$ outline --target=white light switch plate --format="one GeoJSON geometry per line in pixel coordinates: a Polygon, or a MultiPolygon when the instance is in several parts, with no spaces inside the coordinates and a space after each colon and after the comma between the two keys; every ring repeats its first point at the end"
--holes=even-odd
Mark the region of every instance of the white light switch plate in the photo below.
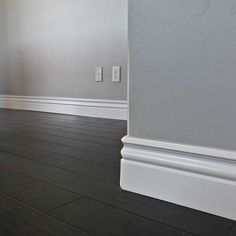
{"type": "Polygon", "coordinates": [[[121,82],[121,67],[119,66],[113,66],[112,69],[112,81],[115,82],[121,82]]]}
{"type": "Polygon", "coordinates": [[[103,68],[99,66],[100,67],[96,67],[95,70],[95,81],[98,82],[103,82],[103,68]]]}

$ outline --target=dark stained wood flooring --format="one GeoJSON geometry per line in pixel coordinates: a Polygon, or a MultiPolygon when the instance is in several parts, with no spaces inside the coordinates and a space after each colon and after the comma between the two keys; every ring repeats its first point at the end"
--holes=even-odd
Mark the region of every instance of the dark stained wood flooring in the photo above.
{"type": "Polygon", "coordinates": [[[236,222],[176,205],[131,193],[122,191],[119,186],[120,151],[122,147],[121,139],[126,133],[126,122],[122,121],[34,112],[0,109],[0,236],[44,236],[51,235],[56,236],[79,235],[104,236],[188,236],[192,235],[205,236],[236,236],[236,222]]]}

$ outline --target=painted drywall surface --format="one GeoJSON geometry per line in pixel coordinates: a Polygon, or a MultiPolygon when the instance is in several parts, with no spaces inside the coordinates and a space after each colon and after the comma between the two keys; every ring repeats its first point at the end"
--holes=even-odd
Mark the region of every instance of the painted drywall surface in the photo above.
{"type": "Polygon", "coordinates": [[[6,12],[7,14],[8,48],[9,83],[8,90],[4,93],[14,95],[45,96],[73,97],[86,98],[113,99],[126,100],[127,68],[127,0],[42,0],[7,0],[6,12]],[[111,73],[113,65],[118,65],[122,67],[122,83],[111,83],[111,73]],[[104,67],[104,83],[95,83],[94,72],[96,66],[100,65],[104,67]]]}
{"type": "Polygon", "coordinates": [[[5,10],[5,0],[0,0],[0,94],[4,93],[7,89],[7,67],[6,69],[7,64],[6,46],[6,18],[4,8],[5,10]]]}
{"type": "Polygon", "coordinates": [[[130,63],[130,109],[129,136],[195,145],[232,150],[236,150],[236,17],[236,0],[223,1],[219,0],[144,0],[129,0],[129,15],[130,63]]]}

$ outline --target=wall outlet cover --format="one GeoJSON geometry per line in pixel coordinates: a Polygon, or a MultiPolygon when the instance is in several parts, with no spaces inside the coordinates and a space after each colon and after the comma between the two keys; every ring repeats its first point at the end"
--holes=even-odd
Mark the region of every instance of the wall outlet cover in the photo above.
{"type": "Polygon", "coordinates": [[[112,69],[112,81],[117,83],[121,82],[121,67],[119,66],[113,66],[112,69]]]}
{"type": "Polygon", "coordinates": [[[98,82],[103,82],[103,67],[99,66],[95,68],[95,81],[98,82]]]}

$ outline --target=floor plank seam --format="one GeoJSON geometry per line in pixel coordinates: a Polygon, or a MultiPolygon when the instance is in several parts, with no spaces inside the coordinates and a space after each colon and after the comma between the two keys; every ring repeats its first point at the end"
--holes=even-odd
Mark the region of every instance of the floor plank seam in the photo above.
{"type": "MultiPolygon", "coordinates": [[[[48,141],[44,139],[38,138],[32,138],[36,140],[37,141],[30,141],[33,142],[33,143],[38,141],[39,142],[43,142],[55,144],[64,146],[70,148],[75,148],[75,149],[78,147],[71,146],[54,141],[48,141]]],[[[90,143],[97,145],[101,145],[100,146],[105,148],[108,145],[97,143],[88,142],[84,141],[81,141],[79,142],[90,143]]],[[[96,151],[96,153],[98,153],[102,154],[106,156],[111,155],[100,151],[96,151]]],[[[91,149],[90,148],[80,147],[79,148],[83,150],[84,150],[88,151],[87,150],[91,151],[91,149]]],[[[111,147],[109,148],[114,149],[114,152],[118,151],[120,149],[118,148],[111,147]]],[[[6,141],[9,139],[5,139],[1,137],[2,140],[6,140],[6,141]]],[[[68,139],[70,138],[64,137],[61,138],[68,139]]],[[[28,138],[31,138],[29,135],[28,138]]],[[[52,136],[54,135],[49,135],[52,136]]],[[[77,141],[79,140],[74,140],[77,141]]],[[[19,134],[18,136],[20,136],[19,134]]],[[[94,150],[93,152],[95,152],[94,150]]],[[[118,154],[117,156],[119,156],[118,154]]]]}
{"type": "MultiPolygon", "coordinates": [[[[94,164],[102,166],[109,168],[113,168],[117,169],[120,167],[110,166],[112,165],[102,164],[97,162],[86,160],[81,158],[77,158],[73,156],[67,154],[63,154],[59,152],[53,151],[55,152],[51,152],[50,154],[54,154],[63,155],[66,157],[73,158],[71,159],[79,160],[91,163],[92,164],[94,164]]],[[[27,147],[32,148],[36,150],[40,150],[45,151],[45,149],[39,149],[33,146],[27,145],[26,145],[27,147]]]]}
{"type": "MultiPolygon", "coordinates": [[[[102,155],[104,155],[104,157],[110,158],[110,156],[113,156],[117,158],[121,158],[120,153],[119,156],[116,152],[120,149],[117,148],[117,150],[114,150],[114,153],[116,153],[116,155],[110,154],[104,153],[106,152],[96,151],[98,150],[94,151],[91,151],[91,148],[78,147],[70,146],[69,146],[65,144],[63,144],[59,142],[47,141],[42,139],[38,139],[34,138],[37,140],[38,140],[38,142],[50,143],[66,147],[67,148],[78,149],[76,148],[86,151],[94,152],[94,154],[98,153],[102,155]]],[[[35,143],[36,142],[37,144],[37,141],[33,142],[31,144],[35,143]]],[[[30,145],[30,143],[28,144],[30,145]]]]}
{"type": "MultiPolygon", "coordinates": [[[[73,124],[87,124],[96,125],[108,126],[106,125],[111,126],[111,124],[113,129],[115,127],[112,125],[116,124],[118,128],[118,126],[122,126],[122,127],[127,124],[127,121],[118,120],[108,119],[104,119],[107,121],[103,121],[101,120],[103,119],[94,117],[92,121],[90,118],[92,117],[86,117],[76,116],[76,119],[62,119],[57,117],[55,118],[54,116],[53,122],[66,122],[66,127],[70,127],[74,127],[75,126],[71,126],[73,124]],[[70,126],[68,126],[68,122],[69,124],[70,122],[70,126]]],[[[23,119],[23,117],[21,117],[20,121],[26,121],[31,120],[30,121],[34,120],[38,121],[38,120],[48,122],[45,124],[51,124],[52,120],[52,117],[47,117],[41,118],[34,116],[35,117],[30,117],[30,119],[28,117],[23,119]]],[[[69,114],[68,116],[70,116],[69,114]]],[[[14,119],[13,121],[15,121],[14,119]]],[[[116,129],[118,129],[117,127],[116,129]]],[[[15,117],[14,118],[15,120],[15,117]]]]}
{"type": "MultiPolygon", "coordinates": [[[[64,154],[51,152],[51,153],[45,156],[42,157],[49,157],[55,155],[57,155],[72,159],[76,161],[79,161],[91,164],[92,165],[94,165],[98,167],[104,167],[108,169],[111,169],[115,171],[119,171],[120,169],[120,167],[109,166],[107,165],[101,164],[96,162],[88,161],[80,158],[72,157],[74,156],[69,156],[64,154]]],[[[75,172],[70,170],[64,169],[66,170],[73,173],[77,173],[79,172],[75,172]]],[[[61,168],[63,167],[59,167],[55,166],[53,167],[61,168]]],[[[92,177],[89,175],[88,175],[88,176],[92,177]]],[[[46,162],[41,162],[44,163],[46,162]]],[[[83,172],[82,174],[84,175],[83,172]]]]}
{"type": "MultiPolygon", "coordinates": [[[[1,147],[0,150],[1,151],[5,153],[9,154],[18,158],[22,158],[26,160],[29,160],[34,162],[39,163],[43,165],[53,167],[57,169],[58,169],[71,173],[92,178],[99,181],[104,183],[108,183],[113,185],[116,186],[120,186],[113,183],[102,179],[91,175],[89,175],[82,173],[74,172],[61,167],[56,166],[51,164],[46,163],[39,160],[37,160],[33,158],[32,159],[30,158],[25,157],[20,155],[12,154],[12,153],[7,151],[1,150],[1,147]]],[[[48,155],[44,156],[41,157],[48,157],[48,155]]]]}
{"type": "MultiPolygon", "coordinates": [[[[24,131],[26,132],[23,132],[23,134],[26,134],[31,132],[38,133],[42,134],[47,135],[58,137],[68,139],[75,141],[83,142],[88,143],[96,144],[101,145],[105,147],[108,146],[112,148],[114,147],[116,147],[110,144],[105,144],[92,141],[88,141],[80,139],[76,139],[71,137],[62,136],[58,135],[45,133],[41,132],[28,131],[24,131]]],[[[91,135],[90,135],[90,137],[95,137],[91,135]]],[[[121,144],[122,144],[121,140],[120,143],[121,144]]],[[[108,137],[107,140],[109,140],[108,137]]]]}
{"type": "Polygon", "coordinates": [[[67,205],[82,199],[85,197],[81,196],[73,200],[67,202],[60,205],[45,212],[46,213],[48,214],[53,211],[63,207],[67,205]]]}
{"type": "MultiPolygon", "coordinates": [[[[62,187],[51,183],[43,180],[39,178],[29,175],[23,173],[14,168],[5,167],[5,166],[3,167],[10,170],[14,170],[13,171],[26,177],[29,177],[38,181],[42,183],[50,185],[54,187],[62,190],[67,191],[78,196],[78,197],[83,196],[82,194],[78,194],[78,193],[62,187]]],[[[1,161],[0,164],[1,166],[1,161]]]]}
{"type": "Polygon", "coordinates": [[[37,208],[31,206],[23,202],[22,202],[15,198],[5,193],[0,191],[1,194],[6,196],[7,198],[12,199],[12,200],[17,202],[21,205],[22,205],[27,208],[29,208],[40,213],[40,214],[47,215],[49,218],[54,219],[59,222],[65,225],[67,225],[76,229],[80,230],[80,231],[85,233],[89,235],[92,235],[89,232],[85,231],[82,229],[71,224],[60,219],[37,208]]]}
{"type": "MultiPolygon", "coordinates": [[[[64,126],[56,124],[41,122],[40,123],[36,122],[37,123],[28,123],[29,128],[30,126],[40,128],[43,126],[53,126],[52,125],[57,128],[51,128],[49,129],[56,130],[65,131],[65,129],[75,129],[81,131],[85,131],[98,132],[102,131],[102,128],[105,129],[109,129],[105,131],[106,133],[116,135],[118,136],[120,133],[119,134],[120,129],[111,129],[107,126],[108,127],[94,126],[96,125],[92,126],[87,124],[81,124],[70,126],[64,126]],[[85,127],[82,127],[83,126],[85,127]],[[97,128],[99,129],[96,129],[97,128]]],[[[19,123],[12,123],[14,122],[10,123],[14,125],[19,125],[24,124],[17,122],[19,123]]],[[[126,128],[122,127],[120,128],[124,129],[126,128]]],[[[77,132],[71,132],[74,133],[79,133],[77,132]]],[[[48,127],[44,127],[46,128],[48,127]]],[[[99,137],[101,137],[100,135],[99,137]]]]}
{"type": "MultiPolygon", "coordinates": [[[[0,151],[11,155],[17,157],[33,161],[36,161],[34,157],[30,158],[28,158],[22,155],[17,154],[11,151],[5,150],[1,147],[0,146],[0,151]]],[[[44,152],[48,152],[41,156],[42,158],[47,156],[48,155],[53,154],[53,152],[46,151],[44,152]]],[[[21,145],[25,147],[29,147],[26,145],[18,144],[16,145],[21,145]]],[[[42,151],[44,150],[40,150],[40,149],[37,151],[42,151]]],[[[11,142],[5,141],[9,143],[11,142]]],[[[30,146],[29,148],[31,148],[30,146]]],[[[33,147],[32,149],[34,149],[33,147]]]]}
{"type": "MultiPolygon", "coordinates": [[[[39,149],[33,146],[32,146],[25,144],[26,145],[22,145],[35,150],[49,152],[41,157],[47,157],[48,155],[59,154],[57,155],[62,155],[69,158],[76,160],[78,160],[90,163],[95,165],[102,166],[109,168],[115,169],[117,170],[120,168],[118,167],[112,166],[105,164],[97,163],[99,162],[88,161],[84,159],[74,157],[69,155],[63,154],[59,152],[54,152],[48,151],[44,149],[39,149]]],[[[4,152],[17,156],[21,157],[26,158],[26,157],[21,156],[9,151],[7,151],[3,149],[2,150],[0,146],[0,151],[4,152]]],[[[6,140],[3,140],[9,143],[12,143],[6,140]]],[[[32,159],[29,160],[36,160],[32,158],[32,159]]],[[[19,144],[17,145],[21,145],[23,144],[19,144]]]]}
{"type": "MultiPolygon", "coordinates": [[[[113,139],[112,140],[114,141],[118,139],[116,138],[111,138],[103,136],[92,135],[90,134],[86,134],[75,132],[66,131],[66,132],[71,134],[74,135],[85,135],[91,137],[99,138],[109,140],[113,139]]],[[[20,132],[37,132],[45,134],[48,134],[48,132],[46,132],[46,133],[40,130],[34,131],[35,130],[31,130],[31,128],[25,127],[21,127],[18,129],[23,130],[20,132]]],[[[69,137],[63,136],[52,134],[49,135],[52,135],[60,137],[68,138],[69,137]]],[[[59,131],[61,132],[66,130],[57,130],[51,129],[51,131],[59,131]]],[[[124,134],[124,135],[122,133],[121,137],[123,136],[125,135],[125,131],[124,134]]],[[[73,139],[76,140],[80,140],[78,139],[73,139]]],[[[46,128],[45,128],[45,129],[49,130],[46,128]]],[[[100,144],[99,142],[98,144],[100,144]]]]}

